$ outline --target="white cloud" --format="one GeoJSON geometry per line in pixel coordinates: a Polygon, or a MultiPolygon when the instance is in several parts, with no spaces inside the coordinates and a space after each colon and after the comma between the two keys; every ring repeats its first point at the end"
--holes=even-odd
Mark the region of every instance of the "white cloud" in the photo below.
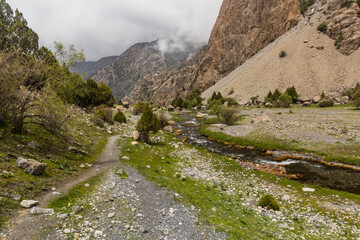
{"type": "Polygon", "coordinates": [[[40,36],[40,43],[48,47],[52,46],[53,41],[60,41],[67,45],[75,43],[75,47],[84,49],[88,60],[95,60],[105,56],[118,55],[135,43],[152,41],[161,38],[183,36],[197,42],[207,42],[220,8],[222,0],[105,0],[66,0],[62,1],[56,0],[7,0],[13,9],[17,8],[23,13],[29,24],[40,36]]]}

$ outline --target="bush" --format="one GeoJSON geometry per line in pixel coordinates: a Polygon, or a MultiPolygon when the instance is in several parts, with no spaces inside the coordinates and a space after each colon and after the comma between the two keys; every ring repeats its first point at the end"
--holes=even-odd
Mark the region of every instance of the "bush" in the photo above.
{"type": "Polygon", "coordinates": [[[158,118],[160,122],[160,127],[162,130],[165,126],[169,125],[168,120],[165,115],[166,114],[162,113],[158,115],[158,118]]]}
{"type": "Polygon", "coordinates": [[[108,123],[113,124],[113,116],[112,118],[113,113],[112,109],[104,106],[101,106],[97,108],[96,107],[94,116],[108,123]]]}
{"type": "Polygon", "coordinates": [[[262,207],[268,207],[270,209],[274,209],[272,210],[278,211],[280,210],[280,206],[278,202],[272,195],[268,194],[266,194],[259,200],[258,205],[262,207]]]}
{"type": "Polygon", "coordinates": [[[318,104],[318,107],[330,107],[334,105],[334,101],[333,99],[329,97],[324,97],[326,98],[322,98],[318,104]]]}
{"type": "Polygon", "coordinates": [[[292,102],[292,97],[286,93],[283,93],[279,98],[277,102],[276,101],[276,106],[279,107],[283,107],[288,108],[292,102]]]}
{"type": "Polygon", "coordinates": [[[282,51],[279,53],[279,57],[282,58],[286,56],[287,55],[286,51],[282,51]]]}
{"type": "Polygon", "coordinates": [[[134,107],[133,109],[133,113],[134,115],[138,115],[143,112],[143,110],[146,104],[144,102],[140,101],[138,101],[134,107]]]}
{"type": "Polygon", "coordinates": [[[220,109],[221,122],[227,125],[233,125],[235,124],[237,120],[236,113],[237,113],[236,109],[229,107],[222,106],[220,109]]]}
{"type": "Polygon", "coordinates": [[[318,31],[325,33],[327,32],[327,24],[324,22],[323,22],[319,24],[317,28],[318,31]]]}
{"type": "Polygon", "coordinates": [[[145,104],[143,110],[142,115],[136,126],[136,130],[139,132],[140,136],[140,141],[145,142],[149,142],[150,138],[149,137],[149,133],[151,132],[156,133],[160,128],[160,122],[156,115],[153,113],[149,105],[150,104],[145,104]]]}
{"type": "Polygon", "coordinates": [[[127,121],[125,116],[124,113],[119,110],[114,117],[114,121],[118,122],[119,123],[126,123],[127,121]]]}
{"type": "Polygon", "coordinates": [[[179,107],[183,107],[183,102],[184,102],[182,98],[179,96],[177,98],[172,101],[171,105],[175,108],[179,107]]]}
{"type": "Polygon", "coordinates": [[[317,0],[301,0],[300,5],[300,10],[303,15],[307,10],[309,6],[313,5],[316,1],[317,0]]]}
{"type": "Polygon", "coordinates": [[[292,102],[295,103],[296,103],[299,97],[299,96],[294,86],[293,86],[291,87],[290,87],[286,89],[286,93],[292,98],[292,102]]]}

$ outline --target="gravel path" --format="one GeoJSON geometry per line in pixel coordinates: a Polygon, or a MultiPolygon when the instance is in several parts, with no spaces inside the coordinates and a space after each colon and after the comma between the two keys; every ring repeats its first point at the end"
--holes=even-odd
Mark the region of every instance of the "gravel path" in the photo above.
{"type": "MultiPolygon", "coordinates": [[[[47,214],[31,215],[29,210],[23,210],[19,212],[18,216],[11,220],[5,232],[0,233],[0,239],[5,240],[30,239],[223,239],[225,235],[214,231],[207,226],[199,223],[196,215],[197,211],[194,207],[188,207],[176,201],[178,195],[155,185],[146,179],[135,170],[129,167],[122,166],[119,160],[119,151],[115,144],[118,136],[113,136],[109,141],[103,153],[99,158],[99,162],[92,167],[88,172],[77,179],[64,185],[56,190],[62,193],[66,192],[69,188],[82,181],[101,172],[106,172],[104,179],[96,188],[94,193],[85,198],[78,201],[75,205],[80,206],[91,206],[90,211],[77,213],[73,205],[69,205],[70,214],[47,214]],[[128,178],[124,179],[116,173],[120,168],[127,173],[128,178]]],[[[46,205],[53,197],[50,193],[39,199],[42,207],[46,205]]]]}

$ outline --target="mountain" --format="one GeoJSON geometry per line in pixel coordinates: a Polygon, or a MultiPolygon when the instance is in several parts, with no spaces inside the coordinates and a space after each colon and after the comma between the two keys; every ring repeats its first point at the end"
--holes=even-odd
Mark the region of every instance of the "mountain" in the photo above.
{"type": "Polygon", "coordinates": [[[164,104],[168,103],[178,94],[184,96],[194,88],[206,89],[234,70],[270,43],[272,39],[279,37],[297,24],[302,18],[300,11],[300,6],[298,0],[258,0],[254,1],[246,0],[224,0],[217,20],[213,29],[207,46],[174,69],[160,71],[150,76],[146,76],[139,81],[135,86],[133,91],[127,95],[126,99],[133,101],[141,99],[164,104]]]}
{"type": "Polygon", "coordinates": [[[204,98],[209,98],[214,91],[219,91],[225,96],[231,96],[243,103],[248,102],[252,96],[259,95],[262,101],[269,90],[273,91],[277,88],[282,91],[293,84],[304,100],[319,96],[323,90],[329,95],[339,99],[343,89],[354,87],[359,78],[360,70],[358,66],[360,59],[360,19],[358,15],[359,7],[355,2],[344,5],[345,1],[339,0],[333,0],[324,5],[319,2],[315,3],[306,13],[304,17],[297,26],[276,40],[226,77],[203,93],[204,98]],[[323,32],[317,31],[320,24],[327,27],[323,32]],[[285,57],[278,57],[281,50],[287,53],[285,57]]]}
{"type": "Polygon", "coordinates": [[[109,65],[114,62],[114,60],[118,57],[114,56],[109,56],[111,57],[105,57],[96,62],[92,61],[87,61],[76,63],[76,65],[70,70],[73,72],[83,75],[84,79],[92,78],[97,72],[99,70],[108,65],[109,65]]]}
{"type": "Polygon", "coordinates": [[[85,72],[85,76],[93,78],[98,83],[102,81],[110,87],[116,99],[121,99],[132,90],[135,84],[143,77],[165,69],[170,69],[180,62],[185,59],[194,51],[199,48],[199,45],[187,40],[183,38],[178,37],[176,38],[172,38],[160,39],[152,42],[135,44],[118,57],[112,57],[104,58],[97,62],[88,62],[78,63],[73,71],[81,74],[85,72]]]}

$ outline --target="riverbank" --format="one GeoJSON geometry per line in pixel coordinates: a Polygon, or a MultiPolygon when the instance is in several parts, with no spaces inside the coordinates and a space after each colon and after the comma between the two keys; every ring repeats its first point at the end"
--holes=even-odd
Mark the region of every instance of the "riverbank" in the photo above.
{"type": "Polygon", "coordinates": [[[207,124],[201,128],[202,134],[217,140],[243,146],[250,145],[266,150],[271,150],[275,149],[305,153],[309,153],[322,159],[328,162],[334,162],[360,166],[360,111],[355,110],[351,107],[337,107],[323,109],[313,108],[273,109],[262,108],[242,109],[241,114],[244,118],[234,126],[228,126],[221,124],[207,124]]]}

